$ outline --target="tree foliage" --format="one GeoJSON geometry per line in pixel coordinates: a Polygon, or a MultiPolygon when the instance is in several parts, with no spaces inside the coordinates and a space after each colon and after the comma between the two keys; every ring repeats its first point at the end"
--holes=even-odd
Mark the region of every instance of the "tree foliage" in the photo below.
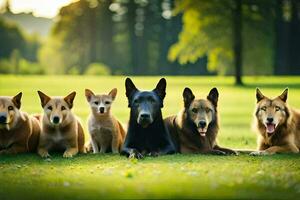
{"type": "MultiPolygon", "coordinates": [[[[233,44],[235,39],[233,35],[234,18],[233,11],[236,5],[234,0],[178,0],[176,6],[176,13],[183,13],[183,29],[179,36],[178,42],[173,45],[169,52],[169,59],[173,61],[177,60],[182,64],[190,62],[195,62],[204,55],[208,55],[208,70],[216,71],[220,74],[233,74],[233,44]]],[[[242,1],[243,27],[242,32],[244,45],[243,46],[244,58],[243,60],[244,70],[247,74],[258,73],[266,74],[271,73],[271,69],[273,65],[272,49],[274,42],[274,7],[272,1],[268,0],[260,1],[246,1],[242,1]],[[267,68],[262,68],[263,65],[267,68]]]]}

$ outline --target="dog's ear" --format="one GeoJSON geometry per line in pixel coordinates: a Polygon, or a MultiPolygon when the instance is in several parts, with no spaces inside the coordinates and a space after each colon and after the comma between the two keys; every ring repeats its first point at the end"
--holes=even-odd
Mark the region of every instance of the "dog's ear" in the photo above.
{"type": "Polygon", "coordinates": [[[127,98],[130,98],[134,93],[135,92],[138,90],[130,78],[126,78],[125,84],[126,90],[126,94],[127,98]]]}
{"type": "Polygon", "coordinates": [[[286,88],[280,96],[277,96],[284,102],[286,102],[288,97],[288,88],[286,88]]]}
{"type": "Polygon", "coordinates": [[[85,89],[85,95],[88,102],[90,102],[91,98],[94,96],[95,96],[93,92],[91,90],[87,89],[85,89]]]}
{"type": "Polygon", "coordinates": [[[75,91],[71,93],[64,98],[65,101],[68,105],[70,109],[73,107],[73,102],[76,95],[76,92],[75,91]]]}
{"type": "Polygon", "coordinates": [[[156,86],[156,88],[154,90],[161,99],[162,101],[165,97],[166,93],[166,83],[167,85],[166,80],[165,78],[161,78],[156,86]]]}
{"type": "Polygon", "coordinates": [[[184,107],[187,108],[189,108],[190,105],[195,98],[194,94],[193,94],[191,89],[187,87],[186,87],[183,92],[184,107]]]}
{"type": "Polygon", "coordinates": [[[265,97],[259,89],[260,88],[256,88],[256,95],[257,103],[263,99],[265,98],[265,97]]]}
{"type": "Polygon", "coordinates": [[[40,91],[38,91],[38,94],[40,98],[42,107],[44,107],[51,99],[51,98],[42,92],[40,91]]]}
{"type": "Polygon", "coordinates": [[[15,96],[12,98],[12,101],[17,108],[20,109],[21,105],[22,92],[19,93],[15,96]]]}
{"type": "Polygon", "coordinates": [[[117,93],[117,88],[112,89],[109,93],[109,95],[113,98],[111,99],[115,100],[117,93]]]}
{"type": "Polygon", "coordinates": [[[217,107],[218,100],[219,94],[217,88],[212,88],[209,93],[207,97],[208,100],[216,107],[217,107]]]}

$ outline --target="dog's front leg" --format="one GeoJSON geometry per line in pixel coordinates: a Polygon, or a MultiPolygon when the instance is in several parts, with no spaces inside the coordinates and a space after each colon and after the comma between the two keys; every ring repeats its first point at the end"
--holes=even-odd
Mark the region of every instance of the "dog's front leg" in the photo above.
{"type": "Polygon", "coordinates": [[[67,148],[64,153],[63,156],[65,158],[70,158],[77,154],[78,152],[78,148],[76,147],[70,147],[72,148],[67,148]]]}
{"type": "Polygon", "coordinates": [[[207,150],[203,152],[200,152],[205,154],[220,155],[225,155],[227,154],[223,151],[215,149],[210,149],[212,150],[207,150]]]}
{"type": "Polygon", "coordinates": [[[293,144],[286,144],[288,145],[278,146],[272,146],[268,148],[267,149],[262,151],[258,151],[250,153],[250,155],[272,155],[278,153],[299,153],[299,149],[293,144]]]}
{"type": "Polygon", "coordinates": [[[236,151],[226,148],[221,147],[217,145],[215,145],[213,149],[218,150],[219,150],[226,153],[227,154],[238,155],[238,153],[236,151]]]}
{"type": "Polygon", "coordinates": [[[132,148],[123,148],[121,152],[121,155],[124,155],[128,157],[129,158],[134,158],[141,159],[145,157],[136,149],[132,148]]]}
{"type": "Polygon", "coordinates": [[[119,140],[117,139],[119,139],[117,135],[117,133],[113,134],[112,135],[112,140],[111,145],[112,149],[112,153],[116,154],[119,153],[119,140]]]}
{"type": "Polygon", "coordinates": [[[70,158],[72,157],[78,153],[78,145],[76,137],[75,139],[71,139],[73,140],[67,142],[67,147],[63,155],[64,158],[70,158]]]}
{"type": "Polygon", "coordinates": [[[94,154],[99,153],[99,147],[96,140],[94,139],[96,138],[91,138],[91,143],[93,151],[94,154]]]}
{"type": "Polygon", "coordinates": [[[44,158],[50,157],[48,150],[50,148],[48,148],[50,144],[50,141],[46,141],[48,140],[43,137],[40,137],[38,149],[37,151],[39,155],[43,158],[44,158]]]}

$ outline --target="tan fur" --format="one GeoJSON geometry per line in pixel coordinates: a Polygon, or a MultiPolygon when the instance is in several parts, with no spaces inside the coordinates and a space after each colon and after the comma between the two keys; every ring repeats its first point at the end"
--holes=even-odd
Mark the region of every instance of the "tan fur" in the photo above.
{"type": "Polygon", "coordinates": [[[36,152],[40,131],[40,127],[37,119],[31,116],[26,113],[19,110],[21,103],[21,99],[22,93],[19,93],[18,95],[12,98],[10,97],[0,97],[0,113],[4,114],[5,112],[7,115],[7,120],[5,125],[0,124],[0,154],[14,154],[28,152],[36,152]],[[7,109],[10,105],[13,109],[11,110],[7,109]]]}
{"type": "Polygon", "coordinates": [[[183,94],[184,100],[185,108],[179,112],[176,116],[172,116],[165,119],[165,123],[174,141],[175,145],[180,153],[201,153],[224,154],[237,154],[236,152],[230,149],[219,147],[216,141],[217,136],[219,129],[219,125],[217,109],[218,94],[216,89],[212,89],[213,93],[210,93],[207,99],[196,99],[189,88],[186,88],[183,94]],[[206,125],[200,128],[198,125],[201,122],[199,121],[206,122],[206,125]]]}
{"type": "Polygon", "coordinates": [[[265,155],[279,153],[290,153],[288,152],[298,153],[300,148],[300,113],[297,111],[289,107],[286,102],[287,98],[287,89],[279,96],[273,99],[266,97],[257,89],[256,96],[257,94],[257,103],[254,116],[255,120],[255,126],[258,130],[257,147],[257,152],[252,152],[251,155],[265,155]],[[266,121],[268,117],[272,117],[276,126],[274,133],[268,133],[266,127],[266,121]]]}
{"type": "Polygon", "coordinates": [[[73,102],[76,93],[74,92],[64,98],[58,97],[51,98],[41,92],[38,93],[40,97],[42,106],[44,110],[44,113],[41,117],[42,131],[40,136],[38,150],[38,154],[42,157],[49,157],[49,151],[53,151],[64,152],[62,157],[72,157],[78,153],[85,153],[84,144],[84,134],[82,126],[80,122],[77,118],[72,112],[71,109],[73,106],[73,102]],[[54,119],[55,116],[59,117],[59,123],[55,124],[54,119]]]}
{"type": "Polygon", "coordinates": [[[113,89],[108,95],[96,95],[90,90],[86,89],[85,94],[88,102],[91,108],[91,113],[88,120],[88,127],[91,138],[90,145],[88,146],[92,147],[93,153],[105,153],[111,150],[113,154],[114,153],[119,153],[125,137],[125,132],[121,124],[111,113],[111,106],[115,98],[117,93],[117,89],[113,89]],[[99,112],[101,108],[103,113],[99,112]]]}

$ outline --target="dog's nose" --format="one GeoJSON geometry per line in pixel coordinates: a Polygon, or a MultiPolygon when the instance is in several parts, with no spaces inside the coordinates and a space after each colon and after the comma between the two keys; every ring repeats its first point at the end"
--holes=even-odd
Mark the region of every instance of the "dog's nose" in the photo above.
{"type": "Polygon", "coordinates": [[[54,116],[53,118],[53,122],[54,124],[58,124],[60,120],[61,119],[57,116],[54,116]]]}
{"type": "Polygon", "coordinates": [[[274,119],[272,117],[268,117],[267,120],[268,123],[272,123],[274,119]]]}
{"type": "Polygon", "coordinates": [[[201,128],[205,128],[206,126],[206,121],[200,121],[199,124],[200,129],[201,128]]]}
{"type": "Polygon", "coordinates": [[[143,119],[150,119],[150,114],[146,113],[143,113],[143,115],[142,113],[140,117],[143,119]]]}
{"type": "Polygon", "coordinates": [[[105,108],[104,107],[100,107],[99,109],[100,113],[104,113],[105,108]]]}
{"type": "Polygon", "coordinates": [[[4,124],[5,122],[6,124],[7,117],[5,115],[1,115],[0,118],[0,123],[4,124]]]}

